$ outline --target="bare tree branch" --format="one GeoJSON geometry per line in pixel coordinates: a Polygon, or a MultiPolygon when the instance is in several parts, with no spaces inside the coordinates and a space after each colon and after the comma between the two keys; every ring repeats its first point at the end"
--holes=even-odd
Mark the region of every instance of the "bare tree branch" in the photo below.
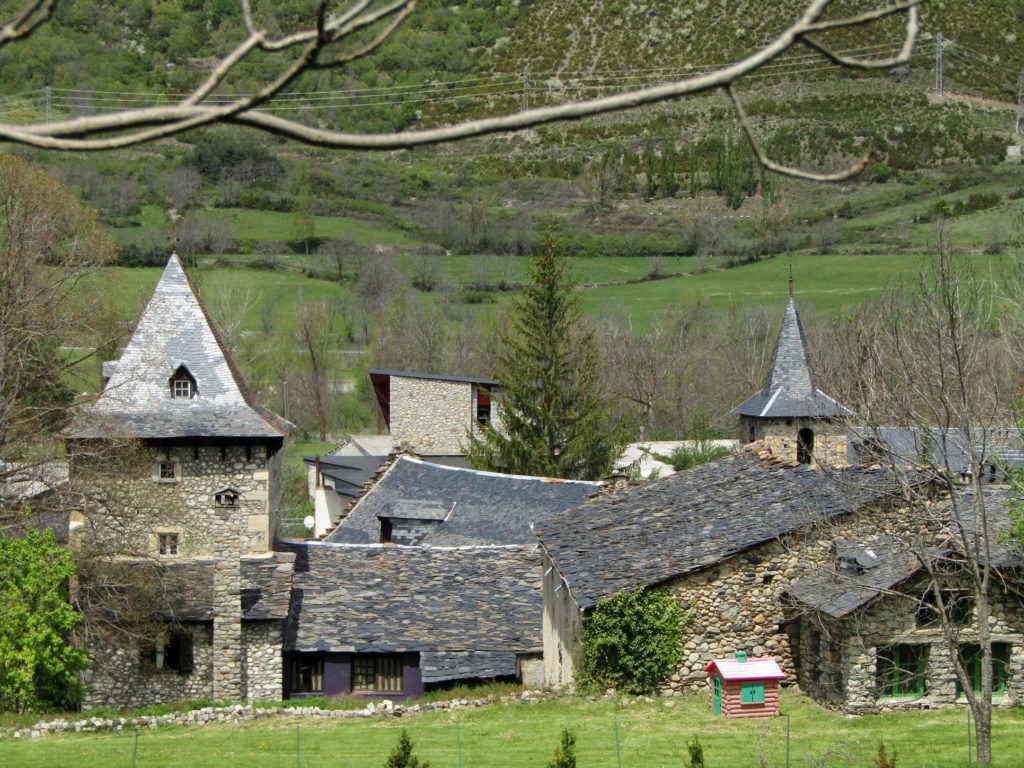
{"type": "MultiPolygon", "coordinates": [[[[379,134],[354,133],[317,129],[262,109],[304,72],[340,67],[375,51],[416,7],[416,0],[394,0],[379,4],[374,0],[356,0],[334,15],[328,13],[328,0],[319,3],[315,25],[274,39],[256,23],[249,0],[239,0],[247,37],[222,58],[199,86],[175,104],[113,112],[67,120],[19,125],[0,122],[0,140],[61,151],[94,151],[118,149],[216,123],[244,125],[312,145],[337,149],[389,150],[441,143],[599,115],[725,89],[731,96],[740,121],[761,163],[768,169],[797,178],[821,181],[842,181],[859,172],[867,162],[866,158],[843,171],[831,174],[810,173],[772,163],[756,141],[733,85],[800,44],[811,47],[842,68],[870,71],[908,63],[919,32],[919,5],[925,0],[905,0],[856,15],[830,19],[822,18],[834,0],[809,0],[800,17],[765,46],[729,66],[680,80],[573,103],[542,107],[430,129],[379,134]],[[907,16],[906,34],[898,54],[877,60],[839,55],[809,36],[817,33],[862,26],[903,13],[907,16]],[[205,102],[253,52],[279,53],[302,48],[298,55],[284,66],[279,75],[250,95],[234,97],[227,105],[205,102]],[[330,48],[353,39],[357,33],[381,26],[370,40],[356,49],[325,58],[330,48]]],[[[0,31],[0,45],[27,37],[52,16],[57,0],[33,0],[0,31]]]]}

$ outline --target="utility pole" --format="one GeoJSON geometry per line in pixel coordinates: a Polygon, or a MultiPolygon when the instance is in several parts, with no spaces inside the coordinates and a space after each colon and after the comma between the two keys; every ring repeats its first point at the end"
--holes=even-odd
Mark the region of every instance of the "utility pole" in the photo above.
{"type": "Polygon", "coordinates": [[[1024,117],[1024,69],[1022,67],[1019,78],[1019,85],[1018,102],[1015,123],[1015,133],[1019,141],[1020,135],[1021,124],[1024,117]]]}
{"type": "Polygon", "coordinates": [[[528,91],[529,87],[529,64],[524,68],[523,79],[523,109],[524,111],[529,109],[529,95],[528,91]]]}
{"type": "Polygon", "coordinates": [[[935,87],[936,95],[941,98],[943,94],[943,49],[944,45],[942,32],[936,33],[936,53],[935,76],[935,87]]]}

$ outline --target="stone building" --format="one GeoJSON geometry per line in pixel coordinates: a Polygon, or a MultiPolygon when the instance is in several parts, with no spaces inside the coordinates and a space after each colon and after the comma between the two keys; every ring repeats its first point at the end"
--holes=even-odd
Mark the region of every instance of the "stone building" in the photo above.
{"type": "Polygon", "coordinates": [[[762,442],[775,456],[803,464],[820,462],[836,466],[847,462],[847,430],[845,422],[852,413],[818,388],[811,364],[807,341],[795,303],[791,296],[786,310],[778,339],[763,387],[734,410],[740,417],[740,436],[743,443],[762,442]]]}
{"type": "MultiPolygon", "coordinates": [[[[797,642],[798,676],[804,689],[820,703],[850,712],[867,713],[887,709],[948,707],[965,701],[930,584],[917,553],[898,537],[879,535],[859,542],[838,538],[827,563],[787,587],[784,595],[790,616],[799,617],[797,642]]],[[[990,595],[993,657],[993,705],[1014,706],[1024,702],[1024,607],[1010,580],[995,579],[990,595]]],[[[975,691],[980,690],[981,661],[970,585],[955,576],[946,580],[942,589],[949,626],[975,691]]],[[[988,486],[983,490],[989,525],[996,531],[1008,526],[1011,498],[1006,488],[988,486]]],[[[989,552],[992,567],[1011,573],[1020,570],[1022,558],[1001,542],[993,542],[989,552]]],[[[948,542],[933,551],[933,562],[946,562],[950,575],[956,574],[957,547],[948,542]]],[[[960,496],[973,493],[965,488],[960,496]]]]}
{"type": "Polygon", "coordinates": [[[128,641],[115,637],[92,643],[87,705],[133,706],[193,698],[247,700],[281,697],[281,642],[294,554],[273,552],[281,500],[281,447],[292,425],[260,405],[240,374],[176,256],[172,255],[119,361],[104,364],[104,386],[96,402],[79,414],[65,432],[73,486],[107,482],[121,484],[116,503],[86,503],[72,518],[72,546],[84,546],[89,535],[114,535],[110,520],[119,520],[125,550],[114,555],[134,559],[175,580],[175,598],[159,609],[168,623],[155,636],[128,641]],[[136,465],[103,469],[116,478],[89,475],[106,446],[130,441],[143,449],[133,454],[136,465]]]}
{"type": "Polygon", "coordinates": [[[463,454],[467,435],[476,432],[483,423],[500,429],[500,386],[497,381],[479,377],[466,377],[375,369],[368,372],[381,410],[381,415],[394,441],[421,455],[459,456],[463,454]]]}
{"type": "Polygon", "coordinates": [[[672,694],[706,688],[706,664],[743,650],[752,656],[774,655],[791,681],[796,679],[794,647],[796,628],[790,624],[781,596],[788,585],[826,563],[837,535],[863,539],[889,524],[894,487],[885,470],[861,468],[831,470],[783,461],[759,444],[751,444],[734,455],[666,478],[593,500],[577,510],[548,518],[534,526],[542,545],[545,683],[556,688],[574,683],[583,616],[602,600],[618,593],[653,586],[667,586],[694,612],[687,627],[683,659],[661,693],[672,694]]]}

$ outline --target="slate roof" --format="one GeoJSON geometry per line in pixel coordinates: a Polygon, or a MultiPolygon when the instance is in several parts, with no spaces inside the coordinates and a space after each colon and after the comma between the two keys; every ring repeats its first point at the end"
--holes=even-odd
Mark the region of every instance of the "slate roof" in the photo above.
{"type": "Polygon", "coordinates": [[[578,507],[599,491],[601,484],[596,482],[555,480],[544,478],[509,475],[448,467],[402,455],[376,484],[366,494],[328,537],[327,541],[341,543],[377,543],[380,539],[380,517],[409,516],[401,511],[417,504],[432,510],[445,510],[447,518],[432,527],[421,543],[426,546],[460,546],[476,544],[533,544],[535,540],[530,525],[554,514],[578,507]]]}
{"type": "MultiPolygon", "coordinates": [[[[853,559],[863,563],[859,569],[845,569],[838,564],[825,567],[808,576],[793,583],[787,588],[784,594],[797,601],[835,618],[841,618],[868,604],[914,575],[920,570],[920,562],[914,554],[890,545],[875,546],[865,564],[865,559],[854,554],[853,559]]],[[[837,550],[837,558],[842,559],[845,553],[849,559],[853,549],[848,542],[841,545],[837,541],[837,546],[843,546],[843,551],[837,550]]]]}
{"type": "Polygon", "coordinates": [[[177,256],[172,255],[119,361],[104,368],[110,379],[92,407],[80,414],[64,434],[73,438],[95,438],[119,432],[139,438],[218,437],[281,438],[294,426],[259,404],[243,379],[203,307],[177,256]],[[171,397],[169,381],[180,366],[185,366],[196,382],[196,396],[190,399],[171,397]]]}
{"type": "Polygon", "coordinates": [[[420,652],[425,676],[433,681],[463,677],[493,677],[514,674],[514,654],[542,651],[541,623],[542,619],[539,560],[534,547],[492,547],[438,548],[383,545],[343,545],[315,542],[288,544],[297,555],[291,616],[286,634],[285,650],[308,652],[420,652]],[[462,667],[473,670],[472,675],[459,672],[462,667]]]}
{"type": "Polygon", "coordinates": [[[831,418],[849,415],[850,411],[817,388],[812,370],[806,337],[793,298],[788,304],[771,362],[762,389],[732,411],[737,414],[763,418],[831,418]]]}
{"type": "MultiPolygon", "coordinates": [[[[287,617],[290,604],[294,556],[291,552],[279,552],[261,556],[241,558],[241,573],[242,587],[240,597],[243,620],[281,620],[287,617]]],[[[172,617],[181,621],[207,621],[213,618],[214,561],[209,560],[185,560],[178,562],[165,564],[164,584],[168,609],[172,617]]]]}
{"type": "Polygon", "coordinates": [[[886,426],[874,428],[862,427],[852,429],[848,437],[848,457],[851,462],[892,461],[904,466],[921,462],[943,470],[947,468],[956,475],[968,472],[980,472],[984,475],[999,467],[1018,469],[1024,468],[1024,450],[1021,445],[1024,437],[1018,428],[976,428],[970,435],[962,429],[937,427],[926,430],[911,428],[886,426]]]}
{"type": "Polygon", "coordinates": [[[885,470],[854,468],[827,471],[813,466],[784,464],[752,444],[731,456],[656,481],[593,500],[579,508],[547,517],[534,527],[581,609],[588,609],[602,599],[622,591],[655,585],[715,564],[752,547],[821,520],[882,500],[895,489],[885,470]]]}
{"type": "Polygon", "coordinates": [[[388,456],[350,456],[324,455],[322,456],[305,456],[304,463],[308,466],[315,466],[319,458],[321,475],[335,492],[347,498],[355,498],[362,494],[365,485],[388,459],[388,456]]]}
{"type": "MultiPolygon", "coordinates": [[[[836,618],[842,618],[860,609],[921,571],[921,564],[917,556],[890,536],[880,536],[865,544],[836,539],[836,564],[825,567],[790,585],[785,592],[791,599],[836,618]]],[[[1020,494],[1007,487],[987,486],[983,489],[985,513],[993,540],[989,551],[992,565],[997,568],[1019,568],[1022,564],[1022,558],[998,538],[1010,524],[1010,509],[1021,502],[1020,494]]],[[[956,499],[968,542],[979,545],[985,541],[980,528],[976,534],[979,506],[974,490],[967,488],[958,491],[956,499]]],[[[963,545],[963,538],[952,525],[954,533],[940,546],[930,549],[929,558],[955,558],[963,545]]],[[[948,499],[936,505],[935,514],[940,521],[944,516],[952,523],[952,502],[948,499]]],[[[984,562],[983,548],[979,546],[979,557],[984,562]]]]}

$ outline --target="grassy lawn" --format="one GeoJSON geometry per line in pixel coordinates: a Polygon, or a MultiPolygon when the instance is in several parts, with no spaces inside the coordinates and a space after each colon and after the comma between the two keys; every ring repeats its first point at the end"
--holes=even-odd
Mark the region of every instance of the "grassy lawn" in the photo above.
{"type": "MultiPolygon", "coordinates": [[[[295,237],[295,214],[287,212],[265,211],[229,208],[204,209],[203,214],[211,219],[231,222],[235,237],[249,240],[288,241],[295,237]]],[[[316,237],[345,239],[361,244],[373,244],[406,246],[415,244],[420,241],[408,233],[385,223],[349,217],[315,216],[316,237]]]]}
{"type": "MultiPolygon", "coordinates": [[[[786,720],[730,721],[709,716],[704,696],[691,696],[668,704],[664,701],[623,703],[610,701],[560,700],[535,705],[497,704],[483,708],[429,713],[410,718],[329,721],[282,718],[241,724],[162,728],[140,734],[138,766],[245,768],[297,765],[307,768],[363,768],[382,765],[401,728],[408,728],[419,756],[438,768],[457,765],[456,720],[462,745],[462,764],[468,768],[540,768],[546,764],[563,728],[570,728],[576,735],[579,766],[616,766],[615,721],[618,725],[622,764],[626,768],[678,768],[686,764],[686,742],[699,735],[708,768],[737,768],[786,765],[786,720]],[[301,739],[301,764],[296,760],[296,728],[301,739]]],[[[781,709],[792,718],[791,766],[872,766],[880,739],[897,750],[899,768],[952,767],[967,765],[965,711],[916,712],[851,719],[819,708],[797,693],[784,692],[781,709]]],[[[125,732],[112,734],[49,736],[33,742],[0,741],[0,763],[7,768],[76,768],[80,766],[130,767],[134,735],[125,732]]],[[[995,766],[1018,766],[1024,745],[1024,710],[997,711],[993,735],[995,766]]]]}

